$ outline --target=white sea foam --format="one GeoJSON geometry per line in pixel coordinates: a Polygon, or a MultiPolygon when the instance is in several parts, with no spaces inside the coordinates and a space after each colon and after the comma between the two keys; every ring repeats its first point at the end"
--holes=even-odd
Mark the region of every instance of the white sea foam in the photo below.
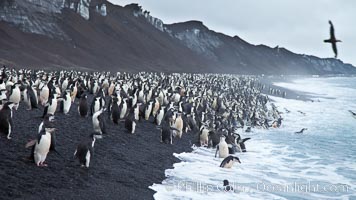
{"type": "Polygon", "coordinates": [[[242,163],[235,163],[231,169],[224,169],[219,167],[222,159],[214,158],[215,150],[202,147],[194,147],[191,153],[173,154],[183,162],[174,164],[174,168],[166,170],[167,179],[160,184],[153,184],[150,188],[158,192],[153,197],[159,199],[356,199],[356,121],[347,110],[356,110],[356,78],[315,78],[300,80],[290,83],[274,83],[279,86],[310,93],[314,97],[315,102],[285,99],[276,97],[271,97],[280,111],[284,112],[285,107],[291,112],[283,114],[284,120],[280,129],[260,130],[256,129],[251,133],[243,133],[242,137],[251,137],[252,139],[246,142],[248,153],[237,153],[242,163]],[[228,192],[223,191],[222,182],[226,178],[235,190],[228,192]],[[293,133],[305,127],[309,129],[303,134],[297,134],[293,133]],[[303,111],[304,115],[297,111],[303,111]]]}

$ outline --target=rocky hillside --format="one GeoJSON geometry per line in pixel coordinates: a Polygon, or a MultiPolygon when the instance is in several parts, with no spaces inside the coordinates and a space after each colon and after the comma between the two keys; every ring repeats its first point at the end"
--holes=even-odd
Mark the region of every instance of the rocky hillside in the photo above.
{"type": "Polygon", "coordinates": [[[105,0],[2,0],[0,4],[0,63],[18,67],[47,68],[70,68],[96,70],[129,71],[129,72],[146,71],[187,72],[210,72],[252,74],[322,74],[356,73],[355,67],[336,59],[322,59],[312,56],[301,55],[293,53],[283,48],[272,48],[262,45],[252,45],[237,36],[232,37],[209,30],[202,22],[194,21],[167,25],[136,4],[128,5],[124,7],[113,5],[105,0]]]}

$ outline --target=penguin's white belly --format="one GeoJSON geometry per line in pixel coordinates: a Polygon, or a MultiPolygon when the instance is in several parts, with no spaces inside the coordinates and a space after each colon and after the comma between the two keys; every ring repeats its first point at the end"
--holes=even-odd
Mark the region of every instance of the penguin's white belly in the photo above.
{"type": "Polygon", "coordinates": [[[148,120],[151,113],[151,107],[148,107],[148,109],[146,109],[145,116],[145,120],[148,120]]]}
{"type": "Polygon", "coordinates": [[[93,127],[95,132],[102,133],[101,130],[99,123],[99,120],[97,118],[93,118],[93,127]]]}
{"type": "Polygon", "coordinates": [[[40,100],[43,106],[44,105],[47,103],[49,95],[49,90],[47,89],[42,89],[40,92],[40,100]]]}
{"type": "Polygon", "coordinates": [[[224,143],[220,143],[219,146],[219,157],[221,158],[225,158],[227,157],[229,153],[227,144],[226,142],[224,143]]]}
{"type": "Polygon", "coordinates": [[[96,94],[98,89],[98,87],[96,83],[93,88],[93,93],[96,94]]]}
{"type": "Polygon", "coordinates": [[[204,130],[203,128],[202,133],[200,136],[200,141],[201,145],[209,144],[208,143],[208,136],[209,130],[205,129],[204,130]]]}
{"type": "Polygon", "coordinates": [[[94,113],[100,110],[100,104],[99,103],[95,103],[94,108],[93,114],[94,113]]]}
{"type": "Polygon", "coordinates": [[[67,89],[68,85],[68,81],[66,80],[65,80],[62,85],[62,91],[65,91],[67,89]]]}
{"type": "Polygon", "coordinates": [[[28,104],[29,100],[27,93],[27,89],[25,89],[22,93],[23,99],[26,104],[28,104]]]}
{"type": "Polygon", "coordinates": [[[132,106],[136,105],[137,101],[137,97],[136,97],[134,98],[133,98],[132,102],[132,106]]]}
{"type": "Polygon", "coordinates": [[[55,100],[53,100],[51,105],[49,105],[48,110],[48,112],[46,113],[54,115],[55,112],[57,107],[57,101],[55,100]]]}
{"type": "Polygon", "coordinates": [[[41,138],[39,145],[37,141],[37,143],[35,147],[34,154],[35,163],[38,164],[44,162],[49,151],[50,146],[51,144],[51,140],[50,136],[44,135],[41,138]]]}
{"type": "Polygon", "coordinates": [[[224,166],[224,168],[232,168],[234,161],[230,160],[232,161],[227,162],[224,166]]]}
{"type": "Polygon", "coordinates": [[[38,97],[36,89],[33,88],[34,95],[35,97],[35,101],[37,105],[38,103],[38,97]]]}
{"type": "Polygon", "coordinates": [[[135,120],[139,120],[139,109],[135,109],[134,112],[134,116],[135,120]]]}
{"type": "Polygon", "coordinates": [[[159,108],[159,104],[157,103],[156,103],[153,109],[152,114],[154,116],[156,116],[157,112],[159,108]]]}
{"type": "Polygon", "coordinates": [[[120,119],[124,118],[124,117],[126,113],[127,107],[125,106],[124,105],[120,114],[120,119]]]}
{"type": "Polygon", "coordinates": [[[110,97],[113,93],[115,88],[114,85],[111,85],[108,90],[108,94],[110,97]]]}
{"type": "Polygon", "coordinates": [[[66,115],[69,111],[71,106],[71,101],[70,97],[68,98],[67,96],[67,100],[63,102],[63,111],[66,115]]]}
{"type": "Polygon", "coordinates": [[[157,125],[161,125],[161,122],[163,118],[163,112],[160,112],[157,117],[157,125]]]}
{"type": "Polygon", "coordinates": [[[21,98],[21,94],[19,90],[14,90],[12,94],[9,99],[9,101],[10,101],[17,104],[19,103],[21,98]]]}
{"type": "Polygon", "coordinates": [[[180,99],[180,95],[179,94],[175,94],[174,98],[174,102],[177,103],[178,103],[180,99]]]}
{"type": "Polygon", "coordinates": [[[175,123],[175,127],[181,132],[182,132],[183,126],[183,120],[181,118],[177,118],[175,123]]]}

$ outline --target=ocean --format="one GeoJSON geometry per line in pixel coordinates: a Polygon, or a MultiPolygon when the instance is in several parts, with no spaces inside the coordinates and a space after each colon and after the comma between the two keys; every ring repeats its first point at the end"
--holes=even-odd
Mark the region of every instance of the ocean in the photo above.
{"type": "Polygon", "coordinates": [[[156,183],[149,187],[156,191],[154,198],[163,200],[168,199],[225,199],[320,199],[356,199],[356,120],[348,110],[356,111],[356,77],[330,77],[326,78],[303,78],[288,82],[276,82],[275,85],[293,90],[304,92],[314,101],[307,101],[270,97],[281,112],[284,119],[280,128],[267,130],[255,129],[250,133],[246,133],[240,130],[242,138],[250,137],[252,139],[246,142],[247,153],[236,153],[242,164],[237,163],[230,169],[219,168],[222,159],[214,158],[215,150],[202,147],[192,147],[193,151],[189,153],[173,154],[182,161],[173,165],[173,169],[167,169],[165,173],[167,177],[162,183],[156,183]],[[223,184],[224,179],[228,179],[233,189],[232,191],[224,191],[223,184]],[[308,128],[303,134],[294,134],[303,128],[308,128]]]}

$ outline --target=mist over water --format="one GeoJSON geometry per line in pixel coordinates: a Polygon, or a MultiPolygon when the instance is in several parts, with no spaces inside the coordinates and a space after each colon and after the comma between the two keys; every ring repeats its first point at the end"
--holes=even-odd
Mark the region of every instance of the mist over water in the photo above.
{"type": "Polygon", "coordinates": [[[240,130],[242,137],[251,137],[252,139],[246,142],[248,152],[235,154],[240,158],[242,164],[235,163],[231,169],[224,169],[219,167],[222,159],[214,157],[215,149],[193,147],[193,152],[187,153],[175,154],[182,162],[174,164],[174,169],[166,169],[167,179],[161,184],[154,184],[151,188],[157,192],[154,197],[158,199],[356,199],[356,120],[348,110],[356,111],[356,78],[335,77],[333,78],[315,78],[299,79],[292,82],[274,83],[279,86],[308,93],[314,101],[304,101],[270,97],[281,112],[284,119],[281,128],[267,130],[255,129],[250,133],[246,133],[240,130]],[[222,186],[224,178],[228,180],[235,191],[226,192],[222,186]],[[293,133],[303,128],[309,128],[302,134],[293,133]],[[285,108],[291,112],[286,113],[285,108]]]}

